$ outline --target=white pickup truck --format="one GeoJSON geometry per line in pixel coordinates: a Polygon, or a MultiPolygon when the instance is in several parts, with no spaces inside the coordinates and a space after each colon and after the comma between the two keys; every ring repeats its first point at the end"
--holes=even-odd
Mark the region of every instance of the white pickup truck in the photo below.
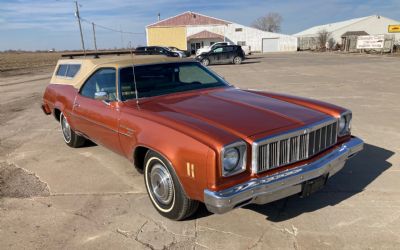
{"type": "Polygon", "coordinates": [[[231,45],[230,44],[229,42],[218,42],[216,43],[215,43],[210,46],[206,46],[202,48],[199,48],[196,52],[196,56],[197,56],[203,53],[208,52],[218,47],[219,46],[231,45]]]}

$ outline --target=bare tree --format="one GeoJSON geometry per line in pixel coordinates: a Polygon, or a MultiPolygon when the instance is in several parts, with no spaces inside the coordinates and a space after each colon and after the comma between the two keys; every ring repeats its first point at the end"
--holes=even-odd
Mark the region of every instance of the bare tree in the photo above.
{"type": "Polygon", "coordinates": [[[321,50],[328,49],[327,46],[327,42],[329,48],[329,41],[331,38],[331,33],[330,33],[326,30],[322,30],[318,32],[317,43],[318,41],[319,49],[321,50]]]}
{"type": "Polygon", "coordinates": [[[328,49],[332,50],[333,49],[334,49],[336,44],[335,39],[334,40],[331,36],[328,41],[329,47],[328,49]]]}
{"type": "Polygon", "coordinates": [[[266,15],[258,18],[252,23],[252,27],[265,31],[272,32],[279,32],[281,29],[281,24],[283,20],[282,16],[278,13],[274,12],[271,12],[266,15]]]}

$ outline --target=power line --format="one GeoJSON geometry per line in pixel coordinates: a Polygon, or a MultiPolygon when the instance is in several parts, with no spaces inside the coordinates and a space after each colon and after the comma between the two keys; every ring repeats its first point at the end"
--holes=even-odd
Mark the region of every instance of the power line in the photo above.
{"type": "Polygon", "coordinates": [[[120,30],[119,30],[102,25],[96,23],[87,19],[81,17],[79,10],[80,3],[79,5],[78,0],[74,0],[76,11],[75,9],[75,14],[78,20],[79,27],[81,38],[82,48],[84,52],[85,55],[87,53],[86,52],[83,35],[81,23],[81,21],[89,24],[92,26],[93,38],[94,46],[96,51],[97,51],[96,30],[96,26],[103,29],[114,32],[120,33],[121,37],[121,44],[122,48],[124,47],[123,36],[124,34],[133,35],[142,35],[146,33],[142,32],[133,32],[123,31],[121,27],[120,26],[120,30]]]}
{"type": "Polygon", "coordinates": [[[142,35],[146,33],[142,32],[130,32],[121,30],[113,29],[115,28],[106,27],[106,26],[95,23],[87,19],[80,17],[80,19],[84,22],[91,24],[93,24],[98,27],[103,29],[115,32],[126,34],[137,35],[142,35]]]}

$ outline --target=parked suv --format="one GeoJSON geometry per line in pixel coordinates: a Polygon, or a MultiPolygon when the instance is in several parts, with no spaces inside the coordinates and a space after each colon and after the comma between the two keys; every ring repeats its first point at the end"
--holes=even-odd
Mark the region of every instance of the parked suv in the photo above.
{"type": "Polygon", "coordinates": [[[135,51],[135,54],[140,55],[163,55],[171,57],[180,57],[180,54],[176,52],[174,52],[169,49],[165,47],[157,46],[145,46],[141,47],[137,47],[135,51]]]}
{"type": "Polygon", "coordinates": [[[241,64],[244,59],[245,59],[245,55],[240,45],[229,45],[225,46],[218,47],[209,52],[203,53],[195,58],[199,61],[205,66],[206,66],[210,64],[221,64],[228,63],[241,64]]]}
{"type": "Polygon", "coordinates": [[[219,42],[215,43],[210,46],[205,47],[201,48],[196,51],[196,56],[200,55],[200,54],[208,52],[213,50],[221,46],[231,45],[229,44],[231,43],[225,42],[219,42]]]}

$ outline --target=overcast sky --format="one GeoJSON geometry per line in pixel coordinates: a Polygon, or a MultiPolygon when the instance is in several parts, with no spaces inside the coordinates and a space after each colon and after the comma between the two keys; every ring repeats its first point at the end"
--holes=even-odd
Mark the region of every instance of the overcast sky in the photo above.
{"type": "MultiPolygon", "coordinates": [[[[108,27],[141,34],[131,35],[125,34],[122,38],[119,33],[97,28],[98,47],[103,48],[121,47],[121,43],[126,47],[130,40],[135,45],[145,45],[145,26],[157,20],[157,13],[161,13],[162,19],[187,11],[193,11],[245,25],[249,25],[258,17],[270,12],[278,12],[283,16],[282,33],[293,34],[312,26],[354,18],[378,14],[400,21],[400,0],[287,0],[232,0],[228,1],[216,0],[140,0],[80,0],[80,11],[83,18],[108,27]]],[[[73,1],[67,0],[0,0],[0,50],[17,49],[33,50],[40,49],[80,49],[79,29],[74,13],[75,6],[73,1]]],[[[83,22],[85,41],[88,48],[93,48],[91,25],[83,22]]]]}

